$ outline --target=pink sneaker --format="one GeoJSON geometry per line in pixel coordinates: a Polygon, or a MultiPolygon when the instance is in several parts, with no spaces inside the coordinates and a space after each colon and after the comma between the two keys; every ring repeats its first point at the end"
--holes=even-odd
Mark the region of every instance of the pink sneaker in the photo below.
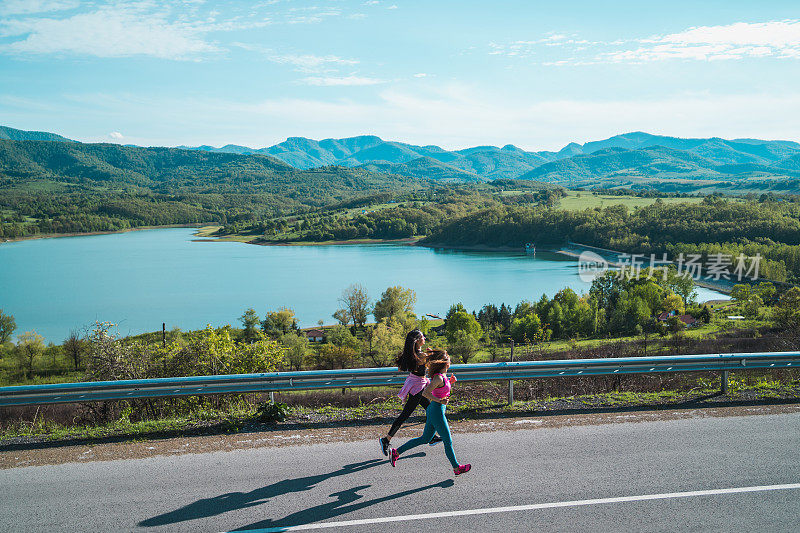
{"type": "Polygon", "coordinates": [[[390,460],[392,467],[396,467],[396,461],[398,460],[399,456],[399,455],[398,451],[394,448],[392,448],[390,452],[390,460]]]}
{"type": "Polygon", "coordinates": [[[453,469],[455,475],[457,476],[464,473],[469,472],[471,469],[471,464],[463,464],[458,467],[453,469]]]}

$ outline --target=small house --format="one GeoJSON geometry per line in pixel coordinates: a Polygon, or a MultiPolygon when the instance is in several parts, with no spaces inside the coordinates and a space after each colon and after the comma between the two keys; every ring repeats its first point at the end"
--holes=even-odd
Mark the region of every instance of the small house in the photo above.
{"type": "Polygon", "coordinates": [[[318,329],[312,329],[305,332],[305,333],[310,342],[323,342],[325,335],[325,331],[318,329]]]}

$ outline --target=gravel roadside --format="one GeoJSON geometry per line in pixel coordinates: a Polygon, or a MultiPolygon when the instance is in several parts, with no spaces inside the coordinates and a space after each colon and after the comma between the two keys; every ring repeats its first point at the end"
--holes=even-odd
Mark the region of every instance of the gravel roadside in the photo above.
{"type": "MultiPolygon", "coordinates": [[[[108,439],[53,441],[37,439],[16,438],[0,442],[0,469],[80,462],[130,459],[268,447],[300,445],[324,442],[347,442],[375,439],[385,433],[388,424],[385,418],[348,419],[345,412],[339,418],[306,416],[305,420],[292,419],[272,425],[255,422],[244,424],[234,433],[219,433],[210,428],[203,434],[203,428],[197,428],[185,435],[133,440],[122,437],[115,442],[108,439]]],[[[591,407],[582,402],[580,406],[561,401],[562,405],[550,405],[550,409],[488,413],[471,416],[467,413],[458,414],[449,420],[454,433],[471,433],[504,430],[565,427],[570,426],[625,423],[692,418],[746,416],[800,412],[800,397],[774,400],[694,401],[681,404],[616,407],[591,407]]],[[[420,433],[425,416],[411,417],[395,438],[401,442],[420,433]]]]}

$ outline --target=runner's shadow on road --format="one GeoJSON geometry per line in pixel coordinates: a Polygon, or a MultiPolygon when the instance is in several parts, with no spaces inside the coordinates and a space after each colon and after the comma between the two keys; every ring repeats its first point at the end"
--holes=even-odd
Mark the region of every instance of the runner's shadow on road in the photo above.
{"type": "MultiPolygon", "coordinates": [[[[303,492],[312,489],[319,483],[329,479],[359,472],[379,465],[386,466],[387,459],[374,459],[366,461],[345,465],[338,470],[328,473],[283,480],[249,492],[232,492],[209,498],[202,499],[180,508],[139,522],[140,527],[163,526],[176,523],[219,515],[227,512],[264,504],[277,497],[292,493],[303,492]]],[[[424,452],[419,452],[403,458],[422,457],[427,456],[424,452]]]]}
{"type": "Polygon", "coordinates": [[[443,481],[381,497],[360,501],[364,496],[357,492],[370,488],[372,485],[363,485],[331,494],[330,496],[337,500],[299,511],[277,520],[268,519],[241,527],[232,531],[246,531],[256,529],[289,527],[319,522],[372,506],[435,488],[446,488],[454,485],[454,479],[448,479],[443,481]]]}

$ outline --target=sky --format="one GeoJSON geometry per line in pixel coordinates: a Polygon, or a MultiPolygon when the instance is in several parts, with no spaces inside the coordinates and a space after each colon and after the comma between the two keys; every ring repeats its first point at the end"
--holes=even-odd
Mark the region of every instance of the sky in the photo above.
{"type": "Polygon", "coordinates": [[[390,140],[454,149],[480,145],[515,145],[528,150],[556,150],[571,142],[582,143],[632,131],[687,137],[760,138],[800,141],[800,5],[795,1],[735,1],[608,2],[333,0],[202,1],[151,1],[1,0],[0,5],[0,124],[26,130],[50,131],[80,141],[162,146],[236,144],[260,148],[297,136],[320,139],[372,134],[390,140]]]}

